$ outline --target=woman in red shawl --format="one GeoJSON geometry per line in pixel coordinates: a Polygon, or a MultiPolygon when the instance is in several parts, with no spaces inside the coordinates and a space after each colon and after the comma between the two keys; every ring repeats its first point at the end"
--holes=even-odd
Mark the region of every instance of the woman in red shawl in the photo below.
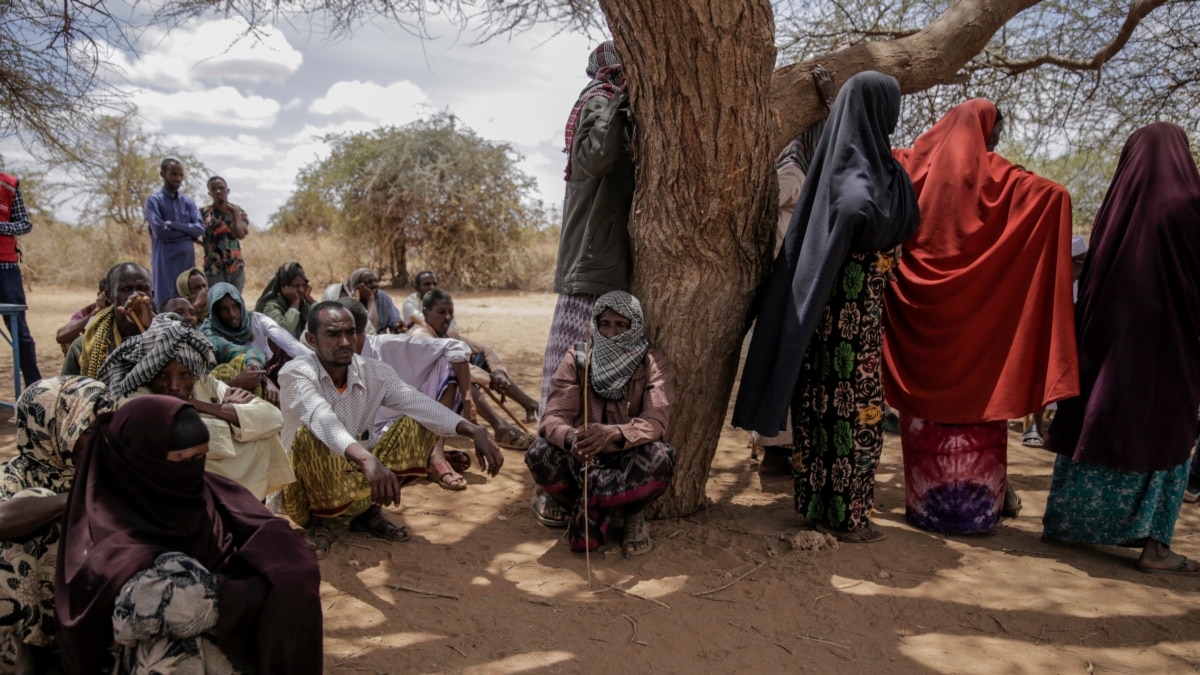
{"type": "Polygon", "coordinates": [[[894,152],[911,177],[919,199],[922,227],[905,245],[895,283],[888,287],[885,312],[884,385],[887,401],[900,410],[908,522],[923,529],[954,534],[986,533],[995,529],[1005,500],[1007,422],[1079,392],[1073,326],[1070,198],[1063,186],[1028,172],[993,152],[1003,120],[993,103],[976,98],[953,108],[910,148],[894,152]]]}
{"type": "Polygon", "coordinates": [[[318,591],[321,576],[312,551],[283,520],[274,517],[247,490],[230,480],[205,471],[208,431],[195,408],[176,398],[150,395],[131,400],[114,415],[98,420],[98,431],[79,458],[65,513],[55,581],[56,610],[63,670],[70,675],[103,672],[116,656],[124,672],[179,672],[189,666],[208,672],[230,672],[230,667],[261,674],[319,674],[322,669],[322,622],[318,591]]]}
{"type": "Polygon", "coordinates": [[[1158,122],[1138,130],[1128,140],[1092,230],[1092,243],[1081,275],[1076,319],[1081,383],[1081,395],[1061,402],[1048,438],[1048,447],[1057,454],[1044,521],[1044,538],[1071,543],[1142,546],[1138,570],[1200,575],[1200,564],[1169,549],[1186,486],[1188,457],[1193,443],[1200,397],[1200,226],[1200,177],[1184,131],[1176,125],[1158,122]]]}

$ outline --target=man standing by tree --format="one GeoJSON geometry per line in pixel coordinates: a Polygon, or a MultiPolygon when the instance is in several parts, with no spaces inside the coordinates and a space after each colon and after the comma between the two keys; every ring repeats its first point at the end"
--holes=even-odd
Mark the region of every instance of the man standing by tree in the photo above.
{"type": "Polygon", "coordinates": [[[249,233],[248,217],[242,208],[228,201],[229,190],[225,180],[218,175],[208,179],[207,185],[212,204],[200,210],[204,228],[203,240],[204,256],[204,271],[210,287],[220,282],[230,283],[242,293],[244,284],[244,264],[239,243],[249,233]]]}
{"type": "MultiPolygon", "coordinates": [[[[16,237],[28,234],[32,228],[24,201],[20,192],[18,178],[0,172],[0,303],[26,305],[26,300],[20,268],[20,250],[16,237]]],[[[27,386],[42,378],[37,365],[35,344],[27,323],[24,310],[17,315],[17,335],[9,337],[18,341],[21,354],[20,370],[27,386]]]]}
{"type": "Polygon", "coordinates": [[[167,157],[160,163],[160,175],[163,179],[163,189],[148,198],[145,207],[145,216],[151,236],[151,262],[153,277],[153,296],[156,302],[161,303],[177,295],[176,280],[181,273],[195,265],[193,241],[205,235],[205,228],[194,200],[179,191],[184,179],[184,168],[177,158],[167,157]]]}
{"type": "Polygon", "coordinates": [[[553,290],[559,295],[545,350],[542,379],[541,406],[545,407],[551,380],[567,350],[585,338],[593,303],[598,296],[615,290],[628,291],[632,266],[627,228],[634,189],[634,160],[631,150],[632,127],[624,75],[613,41],[605,41],[590,54],[586,72],[591,80],[578,97],[567,121],[564,152],[568,154],[563,219],[553,290]]]}

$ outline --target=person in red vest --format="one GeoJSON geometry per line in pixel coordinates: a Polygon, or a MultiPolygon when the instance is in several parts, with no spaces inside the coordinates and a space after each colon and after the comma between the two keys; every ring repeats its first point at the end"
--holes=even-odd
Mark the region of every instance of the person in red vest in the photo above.
{"type": "MultiPolygon", "coordinates": [[[[26,305],[26,299],[20,267],[21,252],[16,237],[28,234],[32,228],[16,176],[0,173],[0,303],[26,305]]],[[[21,359],[20,369],[26,386],[42,378],[38,369],[35,344],[25,317],[25,312],[19,312],[18,319],[17,335],[13,336],[19,343],[21,359]]]]}

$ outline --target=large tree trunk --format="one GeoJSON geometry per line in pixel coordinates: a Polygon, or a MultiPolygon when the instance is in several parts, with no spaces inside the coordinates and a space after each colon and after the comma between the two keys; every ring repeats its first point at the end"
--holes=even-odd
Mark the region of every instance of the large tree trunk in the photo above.
{"type": "Polygon", "coordinates": [[[664,351],[676,366],[676,400],[668,437],[679,453],[672,489],[655,504],[656,515],[685,515],[704,507],[707,476],[724,420],[752,297],[768,261],[775,189],[770,136],[774,126],[768,116],[768,95],[775,55],[773,15],[769,1],[689,0],[601,0],[630,82],[631,103],[637,125],[637,183],[630,234],[635,266],[633,289],[645,309],[651,343],[664,351]]]}

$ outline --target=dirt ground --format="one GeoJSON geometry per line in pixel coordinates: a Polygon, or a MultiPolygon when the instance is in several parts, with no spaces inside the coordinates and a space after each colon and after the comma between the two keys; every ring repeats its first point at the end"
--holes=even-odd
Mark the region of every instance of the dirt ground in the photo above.
{"type": "MultiPolygon", "coordinates": [[[[1010,477],[1025,501],[1024,511],[988,537],[942,537],[906,525],[899,437],[887,436],[877,487],[877,522],[888,538],[882,543],[812,551],[794,550],[790,540],[797,532],[789,479],[760,481],[749,458],[746,433],[726,427],[708,483],[709,508],[689,518],[651,523],[656,548],[646,556],[624,561],[617,552],[592,555],[590,584],[584,557],[570,553],[555,531],[542,528],[529,516],[532,483],[519,453],[507,452],[505,467],[495,480],[469,471],[469,490],[454,494],[429,483],[407,489],[397,516],[415,535],[409,543],[388,545],[342,530],[322,567],[326,673],[472,672],[775,672],[818,671],[993,673],[1190,672],[1200,670],[1200,579],[1141,574],[1132,568],[1135,550],[1058,546],[1039,540],[1052,460],[1048,452],[1023,448],[1010,432],[1010,477]]],[[[520,385],[536,395],[554,296],[542,294],[464,295],[457,302],[458,323],[473,337],[496,345],[520,385]]],[[[92,294],[39,288],[28,295],[43,374],[56,374],[62,361],[52,334],[92,294]]],[[[1173,548],[1200,558],[1200,508],[1184,505],[1173,548]]],[[[0,456],[13,453],[14,432],[7,413],[0,413],[0,456]]],[[[11,357],[0,355],[0,383],[11,382],[11,357]]],[[[10,399],[10,386],[0,388],[0,400],[10,399]]]]}

